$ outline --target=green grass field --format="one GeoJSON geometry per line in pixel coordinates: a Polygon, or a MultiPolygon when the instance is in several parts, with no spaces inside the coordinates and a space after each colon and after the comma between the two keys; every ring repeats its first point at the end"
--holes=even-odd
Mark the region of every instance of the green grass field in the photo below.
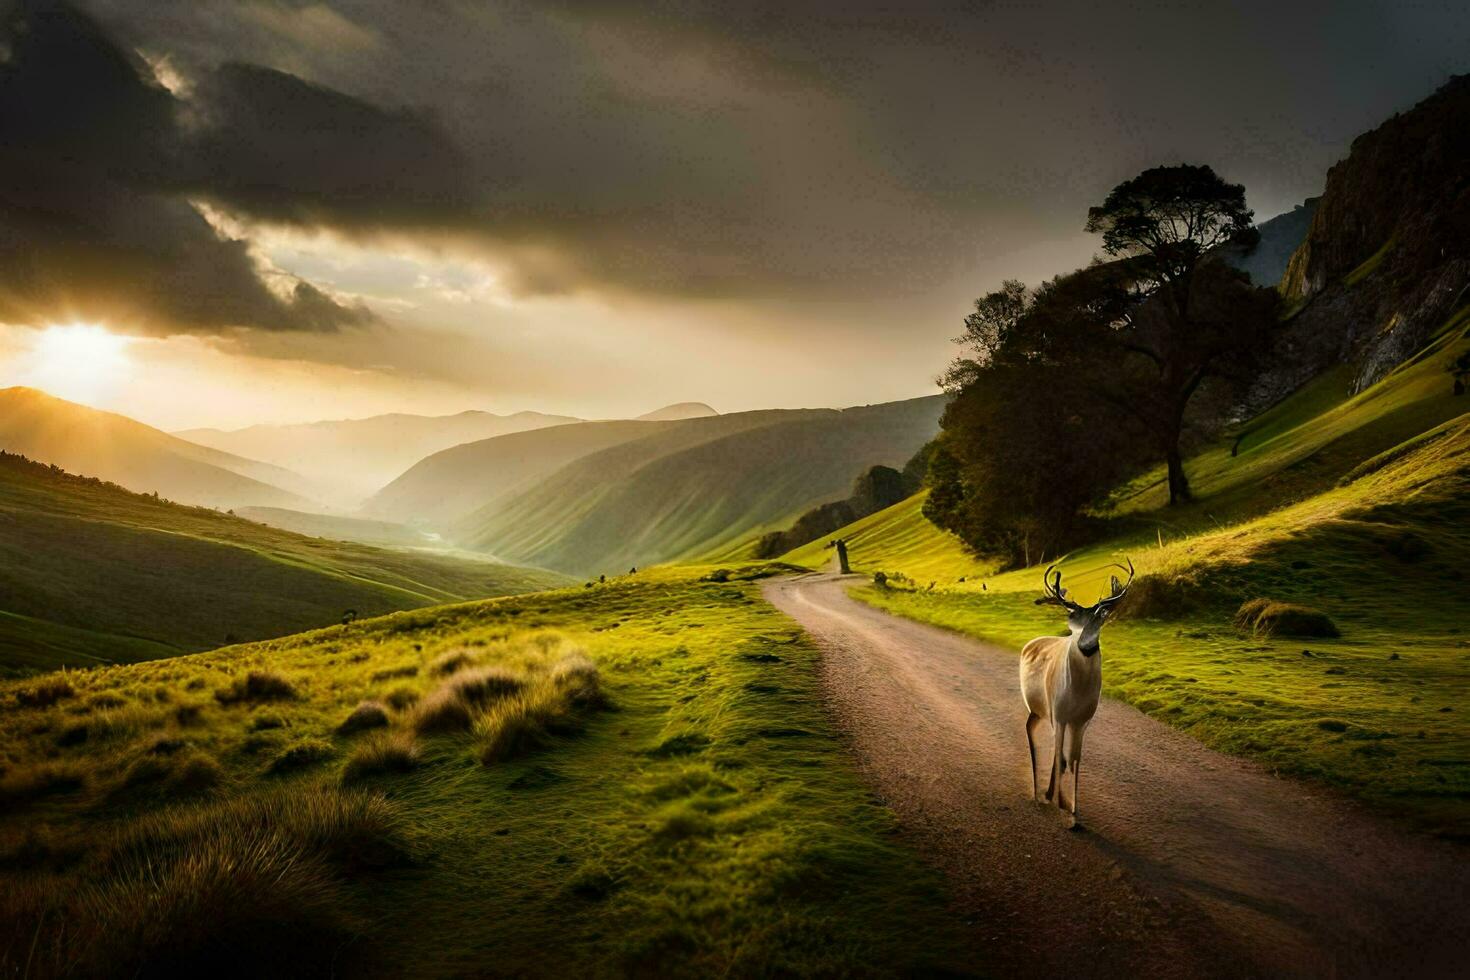
{"type": "Polygon", "coordinates": [[[32,463],[14,455],[0,455],[0,652],[0,674],[167,656],[336,623],[349,608],[365,616],[434,604],[555,587],[568,580],[553,573],[301,536],[207,509],[180,506],[32,463]]]}
{"type": "MultiPolygon", "coordinates": [[[[1437,333],[1427,350],[1357,397],[1346,397],[1344,372],[1332,371],[1245,427],[1240,454],[1231,459],[1228,440],[1190,461],[1188,470],[1201,498],[1186,507],[1160,509],[1148,477],[1132,486],[1104,538],[1065,557],[1068,585],[1087,601],[1104,589],[1112,562],[1131,556],[1140,573],[1132,614],[1107,628],[1105,690],[1221,749],[1255,758],[1277,771],[1326,783],[1450,837],[1470,837],[1470,627],[1465,579],[1470,547],[1470,401],[1453,397],[1441,363],[1467,345],[1462,314],[1437,333]],[[1252,635],[1232,625],[1237,606],[1256,597],[1307,605],[1326,613],[1342,632],[1337,638],[1252,635]]],[[[899,588],[855,590],[859,598],[891,611],[1015,647],[1064,626],[1054,611],[1032,604],[1041,584],[1039,567],[988,576],[948,535],[923,520],[917,497],[837,533],[849,540],[854,569],[907,577],[899,588]]],[[[814,545],[785,556],[788,561],[817,568],[829,554],[814,545]]]]}
{"type": "Polygon", "coordinates": [[[0,684],[0,875],[0,972],[125,971],[136,963],[200,970],[311,972],[429,976],[514,972],[519,975],[870,975],[984,968],[957,955],[938,884],[896,837],[891,815],[868,795],[826,719],[815,674],[817,655],[794,626],[763,603],[749,567],[729,582],[703,581],[700,568],[643,573],[596,586],[417,611],[209,653],[0,684]],[[247,857],[269,880],[213,873],[247,857]],[[349,716],[387,724],[345,735],[339,728],[349,716]]]}

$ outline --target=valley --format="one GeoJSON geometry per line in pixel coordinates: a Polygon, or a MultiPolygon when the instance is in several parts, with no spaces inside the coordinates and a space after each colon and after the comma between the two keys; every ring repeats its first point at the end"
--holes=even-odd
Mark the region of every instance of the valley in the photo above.
{"type": "Polygon", "coordinates": [[[1470,924],[1470,78],[1461,72],[1470,17],[1451,9],[1335,10],[1330,39],[1293,11],[881,8],[253,4],[157,9],[134,0],[25,0],[0,18],[0,978],[221,977],[1291,977],[1457,977],[1470,924]]]}

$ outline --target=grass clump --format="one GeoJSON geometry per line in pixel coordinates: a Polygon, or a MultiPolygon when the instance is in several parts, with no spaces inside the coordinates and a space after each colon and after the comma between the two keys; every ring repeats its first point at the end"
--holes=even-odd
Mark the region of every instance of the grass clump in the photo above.
{"type": "Polygon", "coordinates": [[[471,651],[462,648],[446,651],[433,659],[428,666],[428,673],[432,676],[440,677],[447,676],[471,666],[474,662],[471,651]]]}
{"type": "Polygon", "coordinates": [[[404,711],[416,704],[421,698],[420,691],[408,685],[398,685],[382,697],[383,702],[396,711],[404,711]]]}
{"type": "Polygon", "coordinates": [[[1279,636],[1333,638],[1340,636],[1340,632],[1327,613],[1307,606],[1257,597],[1242,604],[1234,617],[1234,624],[1239,628],[1264,637],[1279,636]]]}
{"type": "Polygon", "coordinates": [[[216,692],[215,697],[222,704],[253,703],[296,699],[298,695],[295,687],[288,678],[278,672],[269,670],[252,670],[228,688],[216,692]]]}
{"type": "Polygon", "coordinates": [[[320,739],[309,738],[292,743],[273,759],[269,766],[269,772],[274,775],[288,774],[312,767],[332,757],[336,753],[330,743],[320,739]]]}
{"type": "Polygon", "coordinates": [[[48,707],[64,699],[73,697],[76,691],[63,673],[46,678],[29,686],[20,688],[15,691],[15,699],[21,707],[48,707]]]}
{"type": "Polygon", "coordinates": [[[366,700],[361,702],[337,728],[339,734],[352,734],[370,729],[384,727],[390,724],[386,705],[376,701],[366,700]]]}
{"type": "Polygon", "coordinates": [[[86,782],[85,770],[77,764],[69,762],[43,761],[10,769],[0,776],[0,802],[15,806],[53,795],[74,792],[83,788],[86,782]]]}
{"type": "Polygon", "coordinates": [[[444,685],[447,690],[470,705],[480,706],[516,693],[521,690],[525,683],[523,679],[507,669],[499,667],[487,667],[462,671],[452,676],[444,685]]]}
{"type": "Polygon", "coordinates": [[[512,696],[497,701],[478,717],[474,726],[477,756],[483,764],[489,765],[521,756],[545,747],[554,736],[574,734],[582,729],[582,714],[609,706],[602,691],[596,666],[585,655],[573,654],[560,659],[545,676],[512,696]]]}
{"type": "Polygon", "coordinates": [[[399,811],[380,796],[323,790],[247,797],[201,807],[180,807],[137,821],[119,833],[105,835],[92,846],[73,875],[26,877],[0,895],[0,972],[22,971],[41,976],[206,976],[323,975],[331,972],[345,948],[367,930],[353,893],[353,878],[411,860],[414,848],[399,811]]]}
{"type": "Polygon", "coordinates": [[[406,773],[416,768],[421,763],[421,751],[412,734],[407,732],[380,733],[356,749],[343,769],[342,782],[350,785],[380,776],[406,773]]]}
{"type": "Polygon", "coordinates": [[[441,734],[469,730],[473,722],[473,715],[469,704],[453,690],[442,686],[419,701],[413,710],[409,722],[412,729],[419,734],[441,734]]]}

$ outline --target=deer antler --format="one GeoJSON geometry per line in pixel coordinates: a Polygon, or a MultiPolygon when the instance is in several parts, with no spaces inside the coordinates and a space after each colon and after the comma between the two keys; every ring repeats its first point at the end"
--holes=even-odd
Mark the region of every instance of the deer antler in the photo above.
{"type": "Polygon", "coordinates": [[[1128,565],[1117,564],[1113,566],[1128,573],[1128,578],[1126,582],[1120,582],[1116,575],[1111,577],[1111,595],[1099,601],[1098,606],[1109,607],[1115,604],[1125,596],[1135,575],[1135,570],[1130,558],[1124,558],[1128,565]]]}
{"type": "Polygon", "coordinates": [[[1044,596],[1036,600],[1034,604],[1053,604],[1062,606],[1073,612],[1081,607],[1077,604],[1068,599],[1066,591],[1061,584],[1063,575],[1057,570],[1053,579],[1052,574],[1057,566],[1053,564],[1047,568],[1043,575],[1044,596]]]}

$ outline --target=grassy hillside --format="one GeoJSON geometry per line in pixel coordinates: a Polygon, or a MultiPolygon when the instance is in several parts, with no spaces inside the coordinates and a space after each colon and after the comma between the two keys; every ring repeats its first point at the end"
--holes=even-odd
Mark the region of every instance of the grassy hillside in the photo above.
{"type": "Polygon", "coordinates": [[[138,964],[191,975],[594,976],[638,975],[771,976],[918,975],[984,967],[958,955],[933,874],[898,842],[890,814],[863,786],[821,706],[816,651],[744,581],[701,582],[698,570],[673,570],[593,587],[428,610],[174,660],[69,674],[63,682],[0,685],[0,972],[130,974],[138,964]]]}
{"type": "Polygon", "coordinates": [[[381,519],[443,527],[528,485],[583,456],[658,432],[678,422],[608,421],[579,423],[502,436],[461,445],[424,458],[378,492],[362,506],[364,514],[381,519]]]}
{"type": "Polygon", "coordinates": [[[225,508],[248,505],[311,508],[311,502],[284,486],[306,491],[300,476],[273,466],[199,446],[117,414],[100,411],[58,399],[34,389],[14,387],[0,390],[0,450],[23,455],[76,472],[86,473],[142,493],[153,493],[189,504],[225,508]]]}
{"type": "MultiPolygon", "coordinates": [[[[1280,771],[1326,782],[1451,836],[1470,836],[1470,726],[1462,709],[1470,691],[1464,574],[1470,555],[1470,403],[1452,396],[1440,362],[1470,345],[1460,318],[1439,332],[1429,349],[1359,396],[1344,398],[1338,374],[1330,374],[1249,425],[1233,460],[1225,443],[1192,460],[1189,472],[1205,496],[1188,507],[1149,511],[1147,480],[1131,489],[1107,538],[1066,558],[1067,583],[1086,600],[1103,589],[1111,562],[1129,555],[1141,573],[1129,616],[1108,628],[1106,690],[1224,750],[1249,755],[1280,771]],[[1236,628],[1231,621],[1241,603],[1256,597],[1304,605],[1325,613],[1341,633],[1339,637],[1268,635],[1236,628]]],[[[863,589],[860,596],[886,609],[1015,646],[1062,626],[1054,610],[1033,605],[1041,570],[1033,568],[985,578],[985,592],[967,566],[947,553],[939,530],[916,532],[899,505],[863,530],[877,540],[852,552],[859,569],[907,573],[919,588],[863,589]],[[890,527],[896,543],[881,540],[890,527]]],[[[815,566],[820,554],[795,553],[791,558],[815,566]]],[[[858,540],[857,526],[842,533],[858,540]]]]}
{"type": "Polygon", "coordinates": [[[274,463],[303,474],[332,491],[340,501],[355,504],[386,485],[419,460],[450,447],[507,434],[579,421],[569,417],[523,412],[503,416],[474,410],[447,416],[388,414],[368,418],[283,425],[258,425],[236,430],[191,429],[176,434],[204,446],[274,463]]]}
{"type": "Polygon", "coordinates": [[[397,523],[298,511],[281,508],[248,507],[234,509],[237,515],[261,524],[310,536],[399,548],[419,548],[432,547],[436,542],[435,536],[427,532],[397,523]]]}
{"type": "Polygon", "coordinates": [[[968,554],[955,536],[935,526],[923,516],[922,508],[927,492],[921,492],[901,502],[853,523],[833,534],[789,552],[780,560],[807,567],[824,568],[835,559],[834,551],[826,546],[829,541],[841,536],[847,544],[850,567],[856,571],[874,572],[880,570],[901,572],[923,583],[943,578],[946,582],[983,575],[990,571],[991,565],[968,554]]]}
{"type": "Polygon", "coordinates": [[[853,474],[876,463],[899,467],[936,432],[944,398],[935,397],[839,411],[750,413],[689,421],[670,431],[583,458],[511,500],[454,526],[450,534],[456,541],[514,561],[588,575],[720,552],[742,541],[754,531],[788,519],[818,503],[846,495],[853,474]],[[745,431],[728,432],[740,421],[745,431]]]}
{"type": "Polygon", "coordinates": [[[0,455],[0,671],[11,672],[164,656],[210,648],[234,640],[258,639],[337,622],[347,608],[369,615],[451,601],[552,587],[566,581],[558,575],[486,562],[446,558],[304,537],[203,508],[185,508],[8,455],[0,455]]]}

